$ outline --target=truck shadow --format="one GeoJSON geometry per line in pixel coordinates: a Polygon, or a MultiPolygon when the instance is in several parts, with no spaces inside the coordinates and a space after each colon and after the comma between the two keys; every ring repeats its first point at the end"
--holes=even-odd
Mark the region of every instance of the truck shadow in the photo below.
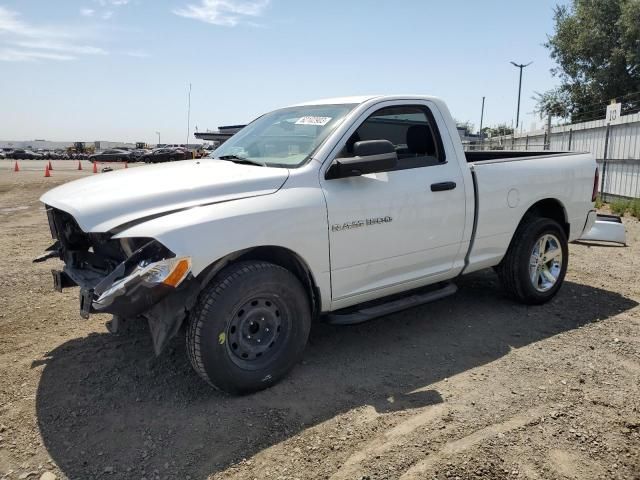
{"type": "Polygon", "coordinates": [[[500,358],[510,351],[592,322],[603,321],[638,304],[616,293],[567,281],[557,299],[541,307],[520,306],[502,297],[491,272],[479,272],[459,281],[460,291],[453,297],[354,327],[315,326],[303,361],[287,379],[269,390],[245,397],[231,397],[212,390],[193,373],[186,359],[182,338],[176,339],[160,358],[154,358],[149,335],[143,330],[127,336],[96,334],[64,343],[48,354],[37,394],[36,404],[38,421],[44,443],[53,460],[69,478],[90,478],[110,471],[109,478],[155,477],[168,478],[203,478],[343,412],[369,404],[379,412],[413,409],[443,402],[438,392],[428,387],[435,382],[500,358]]]}

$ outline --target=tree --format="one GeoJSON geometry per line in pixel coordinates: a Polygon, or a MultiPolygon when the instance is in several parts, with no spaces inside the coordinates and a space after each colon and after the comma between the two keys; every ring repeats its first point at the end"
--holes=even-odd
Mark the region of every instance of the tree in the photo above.
{"type": "Polygon", "coordinates": [[[472,133],[474,129],[474,125],[469,121],[462,122],[454,119],[457,129],[462,130],[467,134],[472,134],[472,133]]]}
{"type": "Polygon", "coordinates": [[[514,131],[512,127],[508,126],[505,124],[499,124],[494,127],[487,126],[482,129],[483,136],[489,138],[498,136],[511,135],[514,131]]]}
{"type": "Polygon", "coordinates": [[[533,98],[536,102],[535,112],[539,114],[542,119],[549,116],[554,117],[566,118],[570,117],[570,109],[569,111],[570,98],[567,93],[560,88],[558,88],[542,93],[536,92],[533,98]]]}
{"type": "Polygon", "coordinates": [[[540,95],[537,110],[572,118],[572,122],[604,117],[607,103],[612,99],[624,100],[625,114],[640,110],[640,95],[628,96],[640,91],[640,0],[573,0],[570,6],[560,5],[556,7],[554,13],[555,33],[549,37],[545,45],[558,66],[550,71],[562,81],[560,87],[540,95]]]}

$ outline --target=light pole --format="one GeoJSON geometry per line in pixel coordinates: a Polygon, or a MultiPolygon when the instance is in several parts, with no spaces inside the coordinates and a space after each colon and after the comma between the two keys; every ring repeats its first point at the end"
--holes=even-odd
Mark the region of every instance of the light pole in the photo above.
{"type": "Polygon", "coordinates": [[[480,124],[479,135],[480,133],[480,139],[481,145],[483,142],[483,131],[482,133],[483,125],[484,108],[485,104],[485,96],[483,96],[482,99],[481,115],[480,124]]]}
{"type": "Polygon", "coordinates": [[[516,128],[517,130],[519,123],[519,118],[520,102],[521,94],[522,74],[523,68],[524,68],[532,64],[534,62],[530,62],[527,64],[518,64],[512,61],[510,63],[516,67],[520,69],[519,76],[519,81],[518,98],[517,109],[516,128]]]}
{"type": "Polygon", "coordinates": [[[159,131],[154,132],[157,134],[158,138],[158,145],[162,144],[161,143],[161,135],[159,131]]]}
{"type": "Polygon", "coordinates": [[[190,82],[189,84],[188,99],[188,105],[187,126],[187,137],[186,141],[185,146],[188,146],[190,129],[190,119],[191,99],[191,90],[192,86],[190,82]]]}

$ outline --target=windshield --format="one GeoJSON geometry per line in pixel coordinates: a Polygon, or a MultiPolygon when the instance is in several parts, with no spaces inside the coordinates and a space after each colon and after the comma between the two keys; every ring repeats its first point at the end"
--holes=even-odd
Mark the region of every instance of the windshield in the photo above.
{"type": "Polygon", "coordinates": [[[337,105],[310,105],[280,109],[264,115],[248,125],[211,153],[208,157],[217,159],[243,161],[265,166],[294,168],[302,165],[353,108],[355,104],[341,104],[337,105]]]}

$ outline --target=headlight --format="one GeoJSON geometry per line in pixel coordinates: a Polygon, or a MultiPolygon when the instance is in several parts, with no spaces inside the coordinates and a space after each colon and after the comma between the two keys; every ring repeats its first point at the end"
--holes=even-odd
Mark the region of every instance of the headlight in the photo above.
{"type": "Polygon", "coordinates": [[[144,282],[155,284],[161,283],[173,287],[177,287],[185,278],[191,269],[191,261],[190,257],[182,257],[180,258],[172,258],[153,263],[143,267],[139,267],[131,273],[133,275],[137,274],[144,282]]]}
{"type": "Polygon", "coordinates": [[[115,282],[99,296],[96,302],[100,304],[106,304],[111,303],[115,297],[122,295],[130,288],[136,285],[141,285],[145,287],[151,287],[163,285],[175,288],[179,286],[187,276],[191,270],[191,257],[176,257],[150,263],[140,262],[127,276],[115,282]]]}

